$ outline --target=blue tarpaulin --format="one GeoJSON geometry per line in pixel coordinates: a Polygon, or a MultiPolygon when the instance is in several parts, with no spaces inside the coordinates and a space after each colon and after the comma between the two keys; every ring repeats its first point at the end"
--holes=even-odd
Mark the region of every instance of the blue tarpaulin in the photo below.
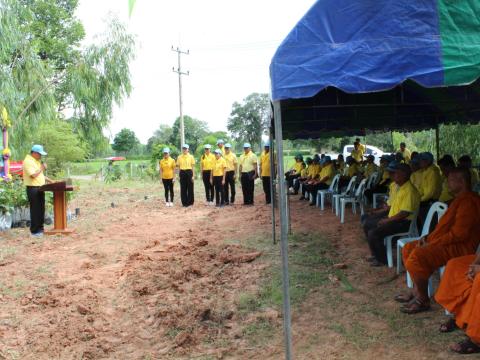
{"type": "Polygon", "coordinates": [[[480,0],[465,0],[454,2],[446,0],[318,0],[299,22],[282,43],[272,59],[270,68],[272,100],[296,99],[312,97],[327,87],[334,87],[348,93],[362,93],[389,90],[409,79],[425,87],[436,87],[450,85],[461,85],[473,82],[480,75],[480,0]]]}

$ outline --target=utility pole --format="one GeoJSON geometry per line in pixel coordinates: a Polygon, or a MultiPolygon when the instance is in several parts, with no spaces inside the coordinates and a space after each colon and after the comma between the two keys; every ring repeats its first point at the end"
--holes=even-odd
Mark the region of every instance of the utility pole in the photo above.
{"type": "Polygon", "coordinates": [[[185,72],[182,72],[181,63],[181,56],[182,54],[187,55],[189,55],[189,50],[185,51],[187,52],[182,51],[179,47],[175,48],[172,46],[171,50],[175,52],[177,52],[178,58],[178,68],[173,67],[173,72],[174,72],[178,74],[179,82],[179,96],[180,118],[180,133],[181,139],[180,150],[182,147],[184,143],[185,145],[185,136],[184,125],[183,112],[182,89],[182,75],[189,75],[189,71],[185,72]]]}

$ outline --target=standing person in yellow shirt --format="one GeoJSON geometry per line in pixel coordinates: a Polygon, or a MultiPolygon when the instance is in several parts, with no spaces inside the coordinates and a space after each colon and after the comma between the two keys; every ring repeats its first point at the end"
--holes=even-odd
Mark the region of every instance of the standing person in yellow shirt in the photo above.
{"type": "Polygon", "coordinates": [[[215,161],[215,156],[211,152],[211,144],[204,144],[204,153],[201,157],[200,166],[200,170],[202,174],[202,177],[204,185],[206,197],[206,205],[213,205],[214,191],[214,187],[211,182],[211,173],[213,169],[215,161]]]}
{"type": "Polygon", "coordinates": [[[355,141],[359,143],[359,149],[362,153],[362,157],[366,152],[366,147],[363,143],[362,145],[360,138],[356,138],[356,140],[355,141]]]}
{"type": "Polygon", "coordinates": [[[264,146],[264,150],[260,157],[260,175],[262,179],[263,189],[265,194],[266,204],[271,204],[271,189],[270,185],[271,177],[271,168],[270,163],[271,159],[270,148],[270,142],[265,142],[264,146]]]}
{"type": "Polygon", "coordinates": [[[159,163],[160,176],[162,180],[164,188],[165,194],[165,202],[167,207],[172,207],[174,199],[174,189],[175,173],[176,163],[174,159],[170,157],[170,150],[167,146],[163,150],[163,159],[159,163]]]}
{"type": "Polygon", "coordinates": [[[258,177],[257,168],[257,164],[258,162],[257,157],[251,150],[251,146],[249,143],[245,143],[243,147],[244,149],[244,154],[241,155],[239,161],[239,171],[241,174],[241,181],[242,189],[244,200],[244,205],[254,205],[254,180],[258,177]]]}
{"type": "Polygon", "coordinates": [[[407,149],[406,146],[405,142],[402,142],[401,141],[399,150],[396,152],[402,154],[403,159],[406,164],[409,164],[411,160],[411,154],[410,150],[407,149]]]}
{"type": "Polygon", "coordinates": [[[30,207],[30,222],[31,220],[30,231],[33,237],[39,237],[43,236],[44,229],[45,209],[45,193],[39,190],[39,188],[47,183],[52,181],[44,175],[44,171],[47,169],[47,165],[41,161],[42,157],[47,155],[42,145],[35,145],[31,148],[31,152],[25,158],[23,162],[23,181],[26,188],[26,192],[30,207]]]}
{"type": "Polygon", "coordinates": [[[225,160],[222,156],[222,153],[220,149],[215,149],[215,159],[212,170],[210,179],[211,183],[215,190],[215,201],[217,207],[223,207],[225,202],[225,193],[224,189],[226,173],[227,164],[225,160]]]}
{"type": "Polygon", "coordinates": [[[360,147],[360,142],[357,142],[357,140],[354,144],[354,149],[351,151],[351,155],[350,155],[357,163],[361,163],[363,161],[363,157],[364,153],[360,147]]]}
{"type": "Polygon", "coordinates": [[[179,169],[180,184],[181,192],[181,201],[183,206],[186,207],[190,206],[194,204],[194,170],[195,160],[193,156],[189,153],[189,145],[185,143],[182,147],[182,153],[177,159],[177,166],[179,169]]]}
{"type": "Polygon", "coordinates": [[[224,157],[227,166],[226,169],[225,184],[224,188],[225,192],[225,205],[234,204],[236,192],[235,185],[237,174],[237,170],[238,164],[236,155],[231,151],[232,145],[228,143],[224,145],[225,149],[225,153],[224,157]],[[229,187],[230,189],[230,199],[229,196],[229,187]]]}
{"type": "Polygon", "coordinates": [[[225,150],[224,141],[223,139],[218,139],[216,143],[219,150],[220,149],[222,153],[222,156],[226,155],[225,154],[225,150]]]}

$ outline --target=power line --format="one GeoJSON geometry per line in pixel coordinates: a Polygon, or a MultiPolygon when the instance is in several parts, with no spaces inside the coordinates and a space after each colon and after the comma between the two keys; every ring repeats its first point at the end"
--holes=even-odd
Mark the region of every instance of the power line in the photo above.
{"type": "Polygon", "coordinates": [[[183,73],[181,66],[181,55],[189,55],[189,50],[183,52],[179,47],[175,48],[172,46],[171,51],[177,52],[178,60],[178,68],[173,67],[172,71],[178,74],[179,82],[179,97],[180,119],[180,129],[181,141],[180,148],[182,148],[185,143],[185,134],[184,125],[183,112],[182,89],[182,75],[189,76],[189,71],[183,73]]]}

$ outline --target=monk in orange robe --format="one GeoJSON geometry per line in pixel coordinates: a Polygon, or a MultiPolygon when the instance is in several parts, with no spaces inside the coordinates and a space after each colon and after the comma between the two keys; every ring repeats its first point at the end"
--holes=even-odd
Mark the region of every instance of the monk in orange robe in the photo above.
{"type": "Polygon", "coordinates": [[[475,193],[471,191],[471,179],[470,172],[463,168],[455,168],[448,174],[448,185],[451,192],[455,197],[450,206],[431,234],[419,240],[406,244],[403,250],[403,262],[413,281],[414,285],[413,293],[395,296],[395,300],[406,303],[400,310],[405,313],[413,314],[431,309],[428,293],[428,281],[433,272],[445,265],[450,259],[475,253],[480,242],[480,197],[475,193]]]}
{"type": "Polygon", "coordinates": [[[435,296],[436,301],[455,316],[441,326],[440,331],[445,332],[453,331],[457,327],[466,331],[467,339],[451,346],[450,349],[455,352],[462,354],[467,354],[480,353],[480,256],[468,255],[450,260],[447,265],[439,287],[435,296]]]}

